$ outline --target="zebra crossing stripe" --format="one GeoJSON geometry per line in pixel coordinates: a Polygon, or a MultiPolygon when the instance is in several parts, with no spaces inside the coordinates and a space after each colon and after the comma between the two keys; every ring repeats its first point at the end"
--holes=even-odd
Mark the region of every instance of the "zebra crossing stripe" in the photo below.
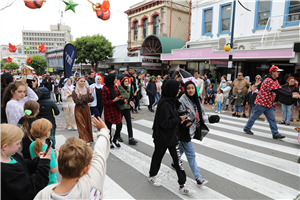
{"type": "Polygon", "coordinates": [[[104,192],[104,199],[134,199],[134,197],[133,197],[128,193],[114,181],[108,176],[106,174],[105,178],[103,190],[104,192]]]}
{"type": "MultiPolygon", "coordinates": [[[[247,123],[243,123],[237,122],[233,120],[228,120],[221,118],[220,123],[216,124],[212,124],[210,125],[215,125],[222,124],[222,129],[223,127],[223,125],[226,124],[230,126],[231,129],[233,125],[235,128],[237,125],[241,125],[239,126],[244,127],[246,124],[247,123]],[[232,126],[229,125],[232,124],[232,126]]],[[[265,123],[264,126],[258,125],[256,125],[256,124],[252,127],[255,128],[266,131],[266,132],[271,134],[271,131],[268,125],[270,125],[265,123]]],[[[283,135],[296,136],[297,136],[298,133],[294,130],[295,131],[288,131],[280,130],[280,126],[278,126],[279,133],[280,131],[283,135]]],[[[256,134],[257,131],[252,131],[256,134]]],[[[239,131],[244,129],[242,128],[243,129],[239,129],[239,131]]]]}
{"type": "MultiPolygon", "coordinates": [[[[242,126],[245,126],[248,120],[247,118],[240,118],[234,117],[230,115],[224,114],[219,114],[219,115],[221,119],[221,121],[225,118],[231,120],[231,121],[240,122],[244,122],[244,125],[242,126]]],[[[259,125],[264,126],[262,127],[269,126],[269,123],[264,122],[262,121],[256,120],[254,126],[259,125]]],[[[293,126],[286,126],[284,125],[280,126],[279,124],[278,128],[280,129],[281,127],[284,131],[284,129],[292,131],[295,131],[293,126]]],[[[216,113],[212,112],[206,112],[206,114],[211,115],[216,115],[216,113]]]]}
{"type": "MultiPolygon", "coordinates": [[[[194,140],[191,141],[194,143],[223,152],[225,152],[232,155],[254,162],[279,170],[297,176],[299,176],[299,164],[297,163],[286,160],[273,156],[272,156],[251,150],[240,147],[215,140],[214,140],[207,137],[202,141],[194,140]]],[[[141,125],[149,128],[149,126],[152,127],[150,123],[146,125],[145,123],[138,123],[141,125]]]]}
{"type": "MultiPolygon", "coordinates": [[[[219,176],[234,182],[238,184],[260,193],[274,199],[282,199],[291,198],[295,197],[298,193],[298,191],[284,185],[268,179],[252,173],[246,171],[209,157],[196,153],[196,162],[201,164],[201,168],[205,169],[219,176]],[[273,189],[276,188],[276,190],[273,189]]],[[[136,139],[148,145],[153,147],[152,137],[148,134],[133,128],[134,136],[136,139]]],[[[184,155],[181,160],[188,161],[184,155]]],[[[125,124],[124,126],[123,133],[127,134],[127,131],[125,131],[125,124]]],[[[138,120],[140,125],[144,123],[139,122],[143,120],[138,120]]]]}
{"type": "MultiPolygon", "coordinates": [[[[221,137],[230,139],[241,142],[253,145],[258,146],[269,149],[278,151],[280,152],[289,154],[299,156],[299,150],[297,149],[284,146],[267,142],[256,139],[254,139],[247,137],[243,137],[247,135],[245,133],[241,131],[241,136],[229,133],[222,130],[218,130],[213,128],[210,128],[210,130],[209,134],[211,134],[216,135],[221,137]]],[[[153,122],[151,122],[147,120],[137,120],[132,122],[135,123],[146,126],[149,128],[152,128],[153,122]]]]}
{"type": "MultiPolygon", "coordinates": [[[[228,130],[229,132],[231,131],[235,131],[239,132],[244,133],[243,128],[239,127],[235,127],[234,125],[227,125],[220,123],[216,124],[209,124],[208,126],[209,128],[214,127],[216,127],[214,128],[220,127],[225,131],[224,129],[228,130]]],[[[258,136],[270,139],[270,140],[274,140],[272,138],[272,134],[270,130],[267,131],[269,132],[262,132],[254,130],[251,131],[253,131],[255,136],[258,136]]],[[[293,144],[299,144],[297,140],[297,139],[288,138],[286,137],[282,142],[293,144]]],[[[284,134],[282,135],[287,135],[285,134],[284,134]]]]}
{"type": "MultiPolygon", "coordinates": [[[[179,192],[178,178],[175,171],[174,171],[168,166],[161,164],[161,166],[157,177],[162,180],[162,186],[172,192],[176,195],[181,198],[188,199],[196,199],[200,197],[203,199],[229,199],[229,198],[205,186],[198,188],[195,180],[187,177],[186,185],[196,191],[193,195],[189,196],[182,196],[179,192]]],[[[123,143],[121,149],[113,149],[110,153],[117,157],[121,160],[129,165],[134,168],[141,173],[145,175],[145,180],[146,182],[149,175],[149,173],[151,158],[147,156],[124,144],[123,143]]],[[[149,182],[149,187],[154,187],[150,184],[149,182]]]]}

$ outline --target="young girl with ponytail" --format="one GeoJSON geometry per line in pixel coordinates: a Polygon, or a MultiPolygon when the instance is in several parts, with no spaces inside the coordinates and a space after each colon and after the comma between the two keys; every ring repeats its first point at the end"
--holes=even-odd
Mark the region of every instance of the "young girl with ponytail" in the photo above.
{"type": "Polygon", "coordinates": [[[24,133],[24,136],[22,140],[22,151],[23,157],[27,159],[31,159],[29,148],[30,144],[36,139],[31,135],[30,131],[32,123],[38,119],[36,117],[39,112],[39,109],[40,107],[38,102],[30,100],[24,104],[24,111],[25,115],[19,120],[18,125],[20,125],[20,126],[24,133]]]}
{"type": "MultiPolygon", "coordinates": [[[[52,123],[48,120],[43,118],[37,120],[32,123],[31,132],[32,136],[33,136],[37,139],[33,142],[32,142],[29,148],[30,154],[33,159],[38,156],[41,152],[46,150],[47,148],[46,139],[49,138],[50,134],[50,130],[52,129],[52,123]]],[[[49,181],[48,185],[56,183],[58,183],[58,168],[57,161],[55,155],[55,153],[53,149],[51,149],[51,157],[50,166],[49,177],[49,181]]],[[[57,156],[58,158],[58,151],[56,150],[55,149],[57,156]]]]}

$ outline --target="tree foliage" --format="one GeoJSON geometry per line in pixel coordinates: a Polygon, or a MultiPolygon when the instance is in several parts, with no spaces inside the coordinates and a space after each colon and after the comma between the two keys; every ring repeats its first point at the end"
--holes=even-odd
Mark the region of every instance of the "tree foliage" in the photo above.
{"type": "Polygon", "coordinates": [[[1,60],[1,69],[4,69],[4,63],[2,59],[1,60]]]}
{"type": "Polygon", "coordinates": [[[31,61],[30,63],[26,62],[27,65],[33,67],[35,72],[38,73],[44,73],[46,68],[47,68],[47,62],[46,58],[40,55],[34,55],[30,57],[31,61]]]}
{"type": "Polygon", "coordinates": [[[97,67],[100,63],[113,56],[113,51],[114,47],[112,45],[104,36],[97,34],[98,35],[89,36],[85,36],[78,38],[73,42],[72,43],[77,51],[77,55],[75,63],[78,64],[82,63],[87,64],[91,64],[93,69],[97,72],[97,67]]]}
{"type": "Polygon", "coordinates": [[[17,63],[13,62],[9,62],[5,64],[3,68],[6,69],[11,69],[16,70],[14,69],[19,69],[19,65],[17,63]]]}

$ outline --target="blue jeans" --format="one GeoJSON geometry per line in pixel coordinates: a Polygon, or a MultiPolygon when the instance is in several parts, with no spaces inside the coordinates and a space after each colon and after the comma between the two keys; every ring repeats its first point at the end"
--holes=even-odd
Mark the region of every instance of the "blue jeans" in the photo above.
{"type": "Polygon", "coordinates": [[[294,104],[290,105],[281,104],[282,110],[282,121],[289,122],[290,122],[290,120],[292,116],[294,104]]]}
{"type": "Polygon", "coordinates": [[[154,102],[153,106],[157,105],[158,102],[160,98],[160,94],[161,93],[157,92],[155,97],[156,99],[155,104],[154,102]]]}
{"type": "Polygon", "coordinates": [[[183,153],[185,153],[189,164],[192,171],[194,175],[195,179],[197,179],[201,177],[200,171],[197,164],[196,159],[195,151],[194,149],[191,141],[187,143],[185,142],[181,142],[180,140],[179,144],[180,156],[181,157],[183,153]]]}
{"type": "Polygon", "coordinates": [[[49,99],[51,99],[51,97],[52,91],[49,91],[49,99]]]}
{"type": "Polygon", "coordinates": [[[261,114],[264,114],[266,117],[269,123],[269,124],[272,134],[277,136],[279,134],[278,130],[274,113],[273,107],[270,108],[261,106],[259,105],[255,105],[253,113],[249,119],[247,123],[244,128],[246,130],[251,130],[252,126],[253,126],[256,119],[258,119],[261,114]]]}
{"type": "Polygon", "coordinates": [[[215,110],[220,111],[221,111],[221,102],[217,102],[217,109],[215,110]]]}
{"type": "Polygon", "coordinates": [[[94,107],[90,107],[91,114],[95,116],[94,117],[98,118],[98,115],[101,119],[103,108],[102,106],[102,108],[94,107]]]}
{"type": "Polygon", "coordinates": [[[252,113],[253,110],[254,112],[255,104],[251,104],[247,105],[249,106],[249,119],[252,113]]]}
{"type": "Polygon", "coordinates": [[[242,106],[235,106],[235,112],[242,113],[242,106]]]}

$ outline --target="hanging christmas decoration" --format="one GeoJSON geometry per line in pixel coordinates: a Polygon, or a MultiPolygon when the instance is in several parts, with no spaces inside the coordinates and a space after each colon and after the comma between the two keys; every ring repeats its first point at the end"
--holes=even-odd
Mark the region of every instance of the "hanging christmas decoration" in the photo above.
{"type": "Polygon", "coordinates": [[[66,5],[65,11],[70,10],[72,10],[75,14],[75,8],[78,4],[73,2],[73,0],[63,0],[63,1],[66,5]]]}
{"type": "Polygon", "coordinates": [[[9,56],[7,59],[8,64],[9,63],[13,61],[12,60],[9,56]]]}
{"type": "Polygon", "coordinates": [[[27,63],[31,63],[31,58],[29,56],[26,60],[27,63]]]}
{"type": "Polygon", "coordinates": [[[42,45],[37,47],[36,45],[31,45],[34,46],[38,49],[38,50],[40,53],[44,53],[46,50],[46,49],[43,43],[42,44],[42,45]]]}
{"type": "Polygon", "coordinates": [[[97,17],[105,21],[106,19],[107,21],[110,17],[111,13],[109,9],[110,7],[109,1],[108,0],[104,0],[102,4],[98,3],[95,4],[93,3],[89,0],[88,0],[92,5],[93,10],[96,12],[97,17]]]}
{"type": "Polygon", "coordinates": [[[10,42],[9,45],[9,51],[11,52],[15,52],[17,50],[18,46],[19,45],[12,45],[10,42]]]}
{"type": "Polygon", "coordinates": [[[26,51],[30,51],[31,48],[27,45],[25,48],[24,46],[25,50],[26,51]]]}
{"type": "Polygon", "coordinates": [[[26,6],[31,9],[38,9],[42,7],[44,1],[45,2],[47,1],[45,0],[24,0],[25,6],[26,6]]]}

